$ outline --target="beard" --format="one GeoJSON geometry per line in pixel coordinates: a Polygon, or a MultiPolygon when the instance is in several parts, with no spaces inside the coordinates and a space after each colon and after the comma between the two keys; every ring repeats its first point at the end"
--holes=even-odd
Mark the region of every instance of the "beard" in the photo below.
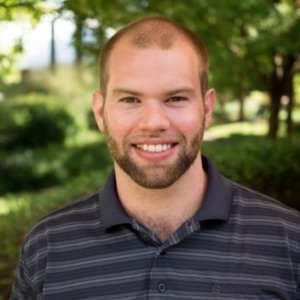
{"type": "Polygon", "coordinates": [[[194,162],[200,150],[200,146],[202,142],[204,131],[202,126],[189,143],[189,145],[185,137],[181,136],[179,143],[182,147],[177,157],[173,163],[163,164],[159,162],[147,166],[143,166],[139,164],[130,156],[129,151],[130,143],[125,141],[123,145],[124,152],[123,154],[117,141],[111,134],[106,122],[104,123],[106,139],[109,150],[114,160],[125,173],[130,177],[139,185],[145,188],[154,189],[160,189],[169,187],[177,181],[190,167],[194,162]]]}

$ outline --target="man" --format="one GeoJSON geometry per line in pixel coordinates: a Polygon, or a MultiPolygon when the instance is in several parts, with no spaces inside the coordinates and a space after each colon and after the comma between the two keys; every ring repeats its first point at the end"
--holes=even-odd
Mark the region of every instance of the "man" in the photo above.
{"type": "Polygon", "coordinates": [[[157,16],[138,20],[122,29],[105,44],[101,57],[101,91],[93,94],[93,110],[99,129],[104,133],[114,161],[114,169],[101,191],[57,211],[40,220],[27,236],[21,255],[11,299],[45,299],[49,300],[104,299],[267,299],[300,299],[300,214],[274,200],[238,185],[220,175],[211,161],[202,155],[199,150],[205,128],[209,125],[215,101],[215,91],[207,87],[208,60],[205,48],[193,33],[172,21],[157,16]]]}

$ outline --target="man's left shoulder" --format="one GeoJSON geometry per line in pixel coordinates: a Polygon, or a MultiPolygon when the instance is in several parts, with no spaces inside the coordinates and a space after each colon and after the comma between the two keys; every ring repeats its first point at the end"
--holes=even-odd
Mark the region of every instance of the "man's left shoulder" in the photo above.
{"type": "Polygon", "coordinates": [[[269,196],[236,183],[234,183],[234,201],[235,205],[243,209],[244,213],[249,216],[253,215],[260,216],[266,219],[270,218],[270,217],[278,220],[286,221],[290,223],[295,223],[299,227],[300,232],[300,212],[288,206],[282,202],[269,196]]]}

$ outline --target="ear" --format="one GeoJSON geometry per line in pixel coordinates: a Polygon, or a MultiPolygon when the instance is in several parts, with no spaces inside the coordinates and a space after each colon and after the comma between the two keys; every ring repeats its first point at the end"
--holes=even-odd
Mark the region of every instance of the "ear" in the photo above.
{"type": "Polygon", "coordinates": [[[206,93],[204,98],[205,112],[205,127],[206,129],[209,125],[211,121],[214,108],[216,100],[216,94],[214,89],[209,89],[206,93]]]}
{"type": "Polygon", "coordinates": [[[93,93],[92,102],[92,108],[94,115],[95,120],[100,131],[103,132],[104,132],[104,124],[103,117],[104,103],[104,99],[101,93],[99,92],[95,92],[93,93]]]}

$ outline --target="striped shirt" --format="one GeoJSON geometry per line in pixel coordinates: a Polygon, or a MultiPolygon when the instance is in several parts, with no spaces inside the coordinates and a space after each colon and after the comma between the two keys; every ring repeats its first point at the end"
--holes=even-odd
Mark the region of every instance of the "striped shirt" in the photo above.
{"type": "Polygon", "coordinates": [[[165,242],[161,243],[153,233],[126,215],[118,199],[113,171],[104,186],[99,192],[71,204],[49,215],[38,222],[27,236],[23,247],[10,300],[40,299],[51,300],[97,300],[111,300],[202,299],[300,299],[300,213],[285,206],[277,201],[232,182],[219,174],[212,162],[203,156],[203,164],[208,176],[208,185],[203,204],[199,212],[192,218],[188,220],[165,242]]]}

